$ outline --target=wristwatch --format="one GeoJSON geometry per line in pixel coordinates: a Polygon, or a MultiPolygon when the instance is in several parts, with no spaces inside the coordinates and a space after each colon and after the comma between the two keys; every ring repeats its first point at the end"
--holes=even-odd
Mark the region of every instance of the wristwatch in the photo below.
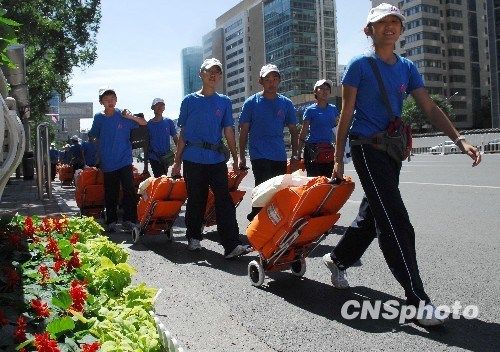
{"type": "Polygon", "coordinates": [[[465,137],[460,135],[453,141],[456,146],[457,144],[460,140],[465,140],[465,137]]]}

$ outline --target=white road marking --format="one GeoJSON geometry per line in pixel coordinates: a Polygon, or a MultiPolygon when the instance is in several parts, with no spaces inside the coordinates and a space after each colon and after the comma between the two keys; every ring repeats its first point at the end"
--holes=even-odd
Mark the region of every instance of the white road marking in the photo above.
{"type": "Polygon", "coordinates": [[[400,182],[400,184],[410,184],[423,185],[440,186],[459,187],[479,188],[494,189],[500,189],[500,186],[487,186],[477,185],[457,184],[435,183],[414,182],[413,182],[400,182]]]}

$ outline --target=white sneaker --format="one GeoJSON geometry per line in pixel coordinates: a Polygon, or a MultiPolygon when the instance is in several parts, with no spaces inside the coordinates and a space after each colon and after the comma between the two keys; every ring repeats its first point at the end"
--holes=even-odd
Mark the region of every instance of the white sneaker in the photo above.
{"type": "Polygon", "coordinates": [[[230,253],[225,255],[225,258],[228,259],[236,257],[249,253],[252,250],[247,246],[241,245],[237,245],[230,253]]]}
{"type": "Polygon", "coordinates": [[[330,253],[328,253],[323,256],[323,261],[326,266],[331,272],[332,273],[331,278],[332,285],[336,288],[341,289],[345,289],[349,288],[349,284],[346,277],[346,271],[344,270],[340,270],[331,258],[330,253]]]}
{"type": "Polygon", "coordinates": [[[442,325],[446,319],[448,317],[449,313],[442,312],[437,309],[432,303],[427,303],[429,304],[419,306],[417,311],[416,320],[420,325],[428,327],[431,326],[435,326],[442,325]]]}
{"type": "Polygon", "coordinates": [[[200,240],[190,238],[189,240],[188,238],[188,244],[187,249],[190,251],[197,251],[202,249],[203,248],[201,245],[200,240]]]}

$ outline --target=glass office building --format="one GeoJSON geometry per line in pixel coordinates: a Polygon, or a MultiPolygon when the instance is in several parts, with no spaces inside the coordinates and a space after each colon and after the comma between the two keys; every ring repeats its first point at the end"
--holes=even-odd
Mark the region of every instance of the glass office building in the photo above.
{"type": "Polygon", "coordinates": [[[203,53],[203,49],[199,45],[194,47],[189,47],[182,49],[181,56],[182,68],[183,90],[183,94],[184,96],[200,89],[202,84],[201,80],[199,76],[199,70],[202,63],[203,53]]]}

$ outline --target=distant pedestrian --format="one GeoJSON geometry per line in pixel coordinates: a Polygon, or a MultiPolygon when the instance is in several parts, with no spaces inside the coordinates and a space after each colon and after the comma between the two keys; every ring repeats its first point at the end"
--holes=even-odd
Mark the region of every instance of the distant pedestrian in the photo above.
{"type": "Polygon", "coordinates": [[[170,164],[173,161],[174,155],[170,145],[170,140],[171,136],[176,146],[178,142],[178,138],[174,123],[171,119],[163,117],[163,113],[165,109],[165,104],[163,99],[159,98],[155,98],[152,103],[151,108],[154,112],[154,117],[148,121],[147,125],[149,133],[149,159],[154,177],[158,177],[162,175],[167,175],[170,164]]]}
{"type": "Polygon", "coordinates": [[[334,169],[332,177],[342,179],[344,172],[344,147],[348,133],[351,144],[351,156],[365,194],[360,205],[358,215],[333,251],[322,258],[331,273],[332,285],[338,288],[349,287],[344,271],[359,260],[372,241],[377,237],[385,259],[392,273],[405,291],[407,305],[415,307],[417,312],[416,319],[422,326],[441,325],[443,321],[424,289],[417,264],[414,229],[411,223],[399,189],[399,179],[403,156],[393,153],[387,135],[393,135],[391,128],[400,125],[403,101],[407,93],[412,95],[418,105],[433,124],[452,140],[462,152],[474,160],[472,166],[480,164],[481,156],[477,149],[465,141],[444,113],[430,98],[424,86],[421,76],[413,62],[394,53],[395,45],[401,35],[405,18],[397,7],[383,3],[369,11],[364,33],[372,38],[374,49],[372,53],[355,57],[348,65],[342,81],[343,104],[337,131],[334,169]],[[386,94],[388,103],[383,103],[386,94]]]}
{"type": "Polygon", "coordinates": [[[96,114],[93,121],[92,127],[89,132],[89,136],[98,139],[99,145],[100,166],[104,174],[104,185],[107,232],[117,232],[117,208],[120,185],[123,192],[123,229],[131,230],[137,221],[137,204],[133,181],[132,156],[132,145],[130,140],[131,130],[141,125],[146,125],[146,121],[133,115],[127,110],[116,109],[117,97],[114,89],[107,88],[99,90],[99,102],[104,106],[104,111],[96,114]]]}
{"type": "Polygon", "coordinates": [[[82,149],[84,158],[84,162],[86,166],[93,167],[98,167],[98,148],[97,146],[98,142],[96,139],[92,140],[92,138],[87,139],[89,140],[83,142],[82,145],[82,149]]]}
{"type": "Polygon", "coordinates": [[[304,149],[303,157],[308,177],[321,176],[331,176],[333,169],[333,158],[334,148],[333,143],[335,136],[335,127],[339,113],[336,106],[328,102],[333,84],[331,80],[321,79],[315,83],[313,91],[317,102],[308,107],[304,112],[303,121],[298,143],[299,157],[304,149]]]}
{"type": "Polygon", "coordinates": [[[55,179],[56,174],[57,170],[57,165],[59,162],[59,157],[60,153],[58,149],[56,148],[55,143],[51,143],[50,145],[49,154],[51,166],[51,180],[54,181],[55,179]]]}
{"type": "Polygon", "coordinates": [[[84,160],[82,147],[79,140],[78,136],[74,135],[70,138],[71,144],[69,148],[69,156],[70,164],[73,168],[73,170],[82,169],[83,169],[84,165],[84,160]]]}
{"type": "Polygon", "coordinates": [[[240,242],[235,208],[228,190],[228,169],[226,164],[222,134],[223,133],[233,159],[233,170],[237,170],[238,162],[234,133],[231,100],[226,96],[216,92],[216,87],[221,79],[222,71],[222,65],[219,60],[213,58],[204,60],[201,66],[199,74],[202,81],[202,87],[199,91],[186,95],[181,104],[178,125],[181,128],[172,172],[174,176],[180,174],[181,161],[183,165],[183,176],[186,183],[188,199],[187,199],[185,220],[188,243],[187,249],[191,251],[201,250],[203,217],[206,206],[209,186],[215,197],[215,207],[217,223],[217,231],[220,236],[225,258],[233,258],[247,253],[249,249],[240,242]]]}
{"type": "MultiPolygon", "coordinates": [[[[291,100],[278,93],[278,88],[281,81],[281,77],[278,67],[273,64],[267,64],[260,69],[259,82],[262,86],[263,90],[249,97],[244,103],[239,119],[240,133],[239,142],[240,168],[246,168],[246,161],[245,152],[248,142],[249,154],[256,186],[276,176],[286,174],[287,157],[283,129],[287,126],[290,133],[292,150],[290,163],[295,165],[298,161],[297,134],[297,123],[296,112],[291,100]]],[[[251,213],[246,217],[251,221],[261,208],[253,207],[251,213]]]]}

